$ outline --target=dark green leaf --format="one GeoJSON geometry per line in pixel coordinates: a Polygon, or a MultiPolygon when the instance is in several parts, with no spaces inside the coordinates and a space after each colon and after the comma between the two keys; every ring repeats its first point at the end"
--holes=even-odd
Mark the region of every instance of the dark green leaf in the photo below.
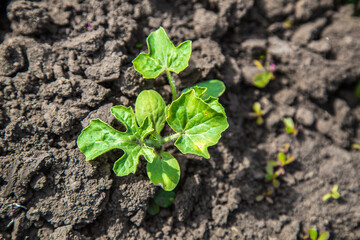
{"type": "Polygon", "coordinates": [[[159,205],[159,206],[163,208],[167,208],[167,207],[171,206],[175,198],[175,192],[171,191],[166,191],[162,189],[160,189],[157,193],[154,199],[155,203],[159,205]]]}

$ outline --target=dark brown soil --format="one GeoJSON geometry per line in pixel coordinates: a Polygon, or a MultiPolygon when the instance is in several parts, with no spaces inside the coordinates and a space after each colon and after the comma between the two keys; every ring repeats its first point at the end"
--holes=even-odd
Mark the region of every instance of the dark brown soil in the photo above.
{"type": "Polygon", "coordinates": [[[354,143],[360,143],[360,104],[352,92],[360,78],[360,18],[354,17],[352,5],[337,6],[333,0],[135,0],[63,0],[11,1],[1,0],[0,8],[0,239],[278,239],[282,240],[301,239],[309,227],[331,232],[331,239],[360,239],[360,152],[350,147],[354,143]],[[173,205],[154,216],[147,215],[148,203],[158,189],[147,179],[144,163],[135,175],[119,178],[112,171],[112,164],[123,153],[112,152],[91,163],[87,161],[76,145],[78,135],[91,119],[99,117],[114,126],[119,125],[110,114],[109,107],[121,104],[132,107],[137,94],[144,89],[156,89],[168,100],[171,93],[164,77],[154,80],[144,80],[134,71],[131,62],[140,51],[147,51],[145,41],[147,35],[162,25],[176,44],[188,39],[193,41],[193,52],[189,68],[175,79],[180,89],[199,81],[216,78],[224,81],[228,89],[220,99],[226,110],[230,126],[217,146],[210,148],[212,157],[207,160],[173,151],[182,168],[181,182],[175,191],[177,195],[173,205]],[[288,142],[296,160],[286,167],[286,174],[280,178],[280,186],[271,197],[274,203],[256,202],[255,198],[271,185],[264,180],[266,162],[276,158],[277,150],[288,142]],[[254,88],[252,78],[257,71],[252,59],[265,54],[268,62],[276,63],[275,79],[264,89],[254,88]],[[264,125],[257,126],[251,112],[254,101],[259,101],[266,110],[264,125]],[[296,137],[286,134],[282,122],[282,117],[293,117],[300,130],[296,137]],[[324,202],[320,199],[335,184],[339,185],[340,199],[324,202]],[[284,24],[285,20],[292,22],[291,27],[284,24]]]}

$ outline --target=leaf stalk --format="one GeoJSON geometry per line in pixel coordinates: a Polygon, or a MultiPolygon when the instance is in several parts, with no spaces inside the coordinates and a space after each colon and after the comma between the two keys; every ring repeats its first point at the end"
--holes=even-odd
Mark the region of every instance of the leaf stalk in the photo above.
{"type": "Polygon", "coordinates": [[[166,69],[165,71],[171,87],[172,93],[172,99],[173,101],[177,99],[178,95],[177,97],[177,92],[175,82],[173,79],[171,74],[169,70],[166,69]]]}

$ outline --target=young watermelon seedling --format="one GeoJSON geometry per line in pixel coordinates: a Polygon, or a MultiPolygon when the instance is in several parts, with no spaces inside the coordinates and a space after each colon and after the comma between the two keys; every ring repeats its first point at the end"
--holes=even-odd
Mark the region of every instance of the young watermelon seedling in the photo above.
{"type": "MultiPolygon", "coordinates": [[[[259,88],[265,88],[270,81],[271,80],[275,79],[275,75],[273,73],[275,70],[275,64],[271,64],[270,69],[270,71],[265,68],[261,63],[260,61],[256,60],[254,60],[254,63],[258,69],[264,71],[261,73],[257,73],[253,78],[253,85],[259,88]]],[[[269,68],[268,63],[267,64],[267,68],[269,68]]]]}
{"type": "Polygon", "coordinates": [[[135,113],[132,107],[117,106],[111,107],[111,112],[126,128],[125,132],[118,131],[99,119],[91,120],[89,126],[83,130],[77,140],[77,144],[81,151],[86,156],[86,160],[92,160],[113,149],[120,149],[125,153],[114,164],[113,170],[117,176],[124,176],[136,172],[140,156],[144,157],[147,162],[147,174],[152,183],[160,186],[166,191],[172,191],[178,184],[180,177],[180,168],[176,159],[162,148],[165,143],[175,141],[174,145],[184,154],[194,154],[209,159],[208,147],[215,145],[221,137],[221,133],[225,131],[228,127],[227,117],[223,106],[219,103],[218,99],[225,89],[224,84],[218,80],[212,80],[201,83],[185,90],[178,99],[176,87],[171,72],[179,73],[187,67],[191,52],[191,41],[186,41],[175,47],[166,34],[165,30],[161,27],[147,37],[147,42],[149,53],[141,53],[133,60],[134,68],[146,78],[155,78],[165,71],[172,90],[173,101],[168,106],[159,93],[153,90],[144,90],[138,96],[135,103],[135,113]],[[166,123],[170,126],[174,133],[169,136],[163,137],[161,133],[166,123]]]}
{"type": "Polygon", "coordinates": [[[337,185],[334,185],[331,191],[332,192],[330,192],[326,194],[322,197],[322,201],[326,201],[330,199],[330,198],[337,199],[341,196],[340,195],[338,191],[338,187],[340,187],[336,184],[337,185]]]}
{"type": "Polygon", "coordinates": [[[325,232],[321,233],[318,237],[318,232],[316,228],[312,228],[308,230],[308,234],[303,238],[306,239],[310,238],[312,240],[328,240],[330,238],[330,234],[329,232],[325,232]]]}

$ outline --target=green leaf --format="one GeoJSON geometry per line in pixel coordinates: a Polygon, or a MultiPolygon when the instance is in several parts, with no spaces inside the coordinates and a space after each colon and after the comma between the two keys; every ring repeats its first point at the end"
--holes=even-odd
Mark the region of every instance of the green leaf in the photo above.
{"type": "Polygon", "coordinates": [[[81,151],[86,156],[86,160],[92,160],[101,155],[113,149],[120,149],[124,151],[123,156],[114,163],[114,167],[113,169],[117,176],[124,176],[136,172],[137,167],[140,155],[143,155],[148,162],[152,162],[155,157],[154,149],[143,144],[143,139],[154,131],[150,122],[147,118],[144,122],[141,127],[138,126],[135,119],[135,115],[131,107],[127,108],[123,106],[116,106],[111,108],[112,114],[121,122],[125,125],[127,131],[123,132],[116,130],[107,124],[98,119],[91,120],[89,126],[84,129],[77,140],[77,144],[81,151]]]}
{"type": "Polygon", "coordinates": [[[151,199],[149,203],[149,205],[147,211],[150,215],[155,215],[159,213],[160,209],[158,203],[157,205],[153,199],[151,199]]]}
{"type": "Polygon", "coordinates": [[[334,185],[331,191],[331,192],[336,193],[334,192],[338,192],[338,187],[340,187],[336,184],[337,185],[334,185]]]}
{"type": "Polygon", "coordinates": [[[254,85],[259,88],[265,88],[271,79],[275,77],[274,76],[272,72],[268,71],[264,71],[263,73],[258,73],[254,76],[253,81],[254,85]]]}
{"type": "Polygon", "coordinates": [[[262,113],[261,106],[259,102],[255,102],[253,105],[253,110],[257,116],[262,116],[262,113]]]}
{"type": "Polygon", "coordinates": [[[180,179],[180,167],[176,159],[170,154],[162,151],[158,154],[157,154],[152,163],[148,162],[147,167],[147,173],[149,178],[154,185],[159,185],[166,191],[172,191],[177,185],[180,179]]]}
{"type": "Polygon", "coordinates": [[[187,92],[189,90],[194,89],[194,87],[198,87],[205,88],[206,90],[205,94],[200,97],[204,100],[206,100],[210,97],[217,98],[221,96],[224,93],[225,89],[225,85],[222,81],[214,79],[215,80],[209,80],[198,83],[189,88],[184,89],[182,92],[183,93],[187,92]]]}
{"type": "Polygon", "coordinates": [[[160,134],[165,125],[165,118],[166,120],[165,111],[166,105],[163,99],[160,94],[153,90],[143,90],[138,96],[135,103],[135,114],[137,122],[139,125],[143,124],[144,120],[148,117],[154,127],[156,132],[160,134]]]}
{"type": "Polygon", "coordinates": [[[318,234],[316,229],[314,228],[308,230],[311,240],[312,239],[313,240],[317,240],[317,238],[318,234]]]}
{"type": "Polygon", "coordinates": [[[325,194],[322,198],[322,201],[326,201],[330,199],[332,196],[332,194],[330,193],[325,194]]]}
{"type": "Polygon", "coordinates": [[[190,90],[182,95],[170,105],[167,120],[168,123],[173,130],[180,135],[174,144],[183,154],[190,153],[209,158],[210,156],[207,148],[214,145],[219,141],[222,132],[228,128],[227,116],[222,112],[218,112],[213,108],[220,108],[218,102],[211,98],[211,105],[196,97],[195,90],[190,90]]]}
{"type": "Polygon", "coordinates": [[[273,176],[274,173],[273,168],[272,166],[266,166],[266,168],[265,168],[267,173],[272,176],[273,176]]]}
{"type": "Polygon", "coordinates": [[[334,199],[338,199],[340,196],[341,195],[337,192],[333,192],[332,195],[332,196],[334,199]]]}
{"type": "Polygon", "coordinates": [[[156,204],[163,208],[167,208],[167,207],[171,206],[174,200],[176,195],[175,192],[171,191],[165,191],[162,189],[160,189],[156,194],[154,200],[156,204]]]}
{"type": "Polygon", "coordinates": [[[328,240],[330,237],[330,233],[328,232],[325,232],[321,233],[321,234],[318,239],[319,240],[328,240]]]}
{"type": "Polygon", "coordinates": [[[272,183],[275,188],[278,188],[280,184],[280,183],[277,179],[273,179],[272,183]]]}
{"type": "Polygon", "coordinates": [[[291,157],[287,158],[284,165],[286,165],[294,161],[295,157],[293,156],[289,156],[291,157]]]}
{"type": "Polygon", "coordinates": [[[191,41],[186,41],[182,43],[177,47],[175,47],[168,37],[164,29],[161,26],[159,29],[153,32],[148,36],[146,40],[149,51],[149,54],[144,53],[140,53],[132,62],[134,66],[135,70],[142,74],[144,78],[155,78],[159,76],[163,71],[168,70],[173,72],[178,73],[182,71],[188,66],[188,62],[190,58],[192,45],[191,41]]]}
{"type": "Polygon", "coordinates": [[[257,117],[256,120],[256,124],[258,125],[262,125],[263,123],[263,118],[261,117],[257,117]]]}
{"type": "Polygon", "coordinates": [[[280,152],[278,155],[278,159],[281,161],[282,165],[284,165],[286,161],[286,155],[284,153],[280,152]]]}
{"type": "Polygon", "coordinates": [[[255,200],[259,202],[263,200],[264,198],[264,196],[263,195],[260,195],[256,196],[255,200]]]}
{"type": "Polygon", "coordinates": [[[279,165],[280,164],[276,161],[269,161],[266,163],[270,166],[274,167],[279,165]]]}

